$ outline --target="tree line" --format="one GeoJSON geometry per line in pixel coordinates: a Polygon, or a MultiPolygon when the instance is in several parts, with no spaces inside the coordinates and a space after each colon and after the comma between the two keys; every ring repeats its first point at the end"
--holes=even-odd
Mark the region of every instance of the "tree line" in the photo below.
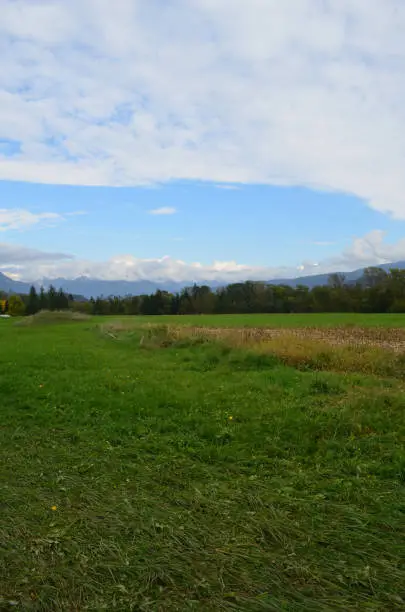
{"type": "Polygon", "coordinates": [[[365,268],[362,278],[355,282],[347,282],[343,274],[331,274],[327,285],[315,287],[311,289],[303,285],[292,287],[285,285],[275,285],[251,281],[231,284],[225,287],[214,290],[205,285],[195,285],[175,294],[158,290],[153,294],[149,295],[118,297],[99,297],[88,300],[79,299],[51,286],[46,292],[43,288],[38,292],[33,286],[27,296],[8,296],[8,312],[14,315],[31,315],[41,310],[58,310],[71,309],[75,311],[93,315],[158,315],[171,314],[175,315],[192,314],[290,313],[331,312],[405,313],[405,270],[392,269],[388,272],[376,267],[365,268]]]}
{"type": "Polygon", "coordinates": [[[42,286],[39,292],[32,285],[28,295],[18,294],[8,295],[0,291],[0,310],[14,316],[31,315],[35,314],[41,310],[66,310],[72,307],[75,298],[70,294],[65,293],[62,289],[57,290],[51,285],[47,291],[42,286]]]}

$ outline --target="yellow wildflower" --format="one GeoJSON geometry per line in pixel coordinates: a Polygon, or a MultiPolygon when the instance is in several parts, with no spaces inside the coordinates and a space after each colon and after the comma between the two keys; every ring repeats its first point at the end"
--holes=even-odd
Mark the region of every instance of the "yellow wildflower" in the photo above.
{"type": "Polygon", "coordinates": [[[57,510],[57,506],[55,505],[54,504],[51,508],[52,511],[56,511],[57,510]]]}

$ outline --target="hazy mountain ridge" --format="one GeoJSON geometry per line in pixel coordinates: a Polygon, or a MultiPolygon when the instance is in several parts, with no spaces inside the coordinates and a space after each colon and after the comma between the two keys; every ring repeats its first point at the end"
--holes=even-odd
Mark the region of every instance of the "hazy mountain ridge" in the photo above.
{"type": "MultiPolygon", "coordinates": [[[[39,289],[41,285],[47,288],[51,285],[58,289],[62,287],[67,293],[87,297],[85,298],[113,295],[117,296],[151,294],[159,289],[173,293],[178,292],[185,287],[192,285],[192,282],[163,281],[159,282],[144,280],[131,281],[125,280],[106,280],[84,277],[73,279],[60,278],[39,280],[33,283],[18,281],[12,279],[0,272],[0,290],[10,293],[28,293],[32,284],[39,289]]],[[[268,284],[293,286],[302,285],[312,288],[316,286],[328,284],[329,273],[323,274],[280,279],[263,280],[268,284]]],[[[342,273],[349,284],[362,278],[364,267],[350,272],[342,273]]],[[[376,266],[387,271],[391,268],[405,269],[405,260],[376,266]]],[[[228,284],[224,281],[199,281],[198,285],[207,285],[214,289],[228,284]]]]}
{"type": "Polygon", "coordinates": [[[10,278],[4,274],[0,272],[0,289],[1,291],[17,293],[28,293],[32,283],[20,282],[22,281],[16,281],[10,278]]]}
{"type": "MultiPolygon", "coordinates": [[[[279,285],[284,284],[293,287],[300,285],[303,285],[311,288],[328,284],[328,280],[331,273],[325,273],[316,275],[303,276],[291,279],[276,279],[268,281],[271,284],[279,285]]],[[[365,268],[360,268],[350,272],[341,272],[345,278],[345,282],[350,284],[359,280],[363,275],[365,268]]],[[[397,268],[400,269],[405,269],[405,260],[384,264],[373,266],[374,267],[382,269],[388,272],[391,269],[397,268]]]]}

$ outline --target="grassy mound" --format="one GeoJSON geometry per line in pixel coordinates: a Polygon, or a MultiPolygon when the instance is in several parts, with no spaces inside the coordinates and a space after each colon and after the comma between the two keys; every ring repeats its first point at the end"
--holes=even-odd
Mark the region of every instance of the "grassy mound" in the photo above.
{"type": "Polygon", "coordinates": [[[69,310],[57,311],[42,310],[34,315],[28,316],[16,322],[15,325],[22,326],[39,325],[56,324],[66,322],[81,322],[91,320],[90,316],[82,313],[74,312],[69,310]]]}

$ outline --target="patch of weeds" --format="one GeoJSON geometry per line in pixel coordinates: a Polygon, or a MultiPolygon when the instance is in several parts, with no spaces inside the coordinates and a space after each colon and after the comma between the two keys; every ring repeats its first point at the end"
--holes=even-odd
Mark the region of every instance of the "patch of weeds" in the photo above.
{"type": "Polygon", "coordinates": [[[199,351],[194,351],[186,356],[184,362],[190,364],[189,368],[195,371],[208,372],[216,369],[224,360],[217,348],[208,345],[201,347],[199,351]]]}
{"type": "Polygon", "coordinates": [[[311,362],[313,368],[322,370],[323,369],[329,369],[333,361],[333,354],[323,351],[312,357],[311,362]]]}
{"type": "Polygon", "coordinates": [[[340,385],[336,384],[324,379],[317,378],[311,382],[310,387],[310,391],[312,394],[333,395],[337,395],[343,393],[344,391],[340,385]]]}
{"type": "Polygon", "coordinates": [[[182,349],[188,348],[197,347],[208,344],[208,339],[201,336],[194,336],[196,337],[185,338],[181,338],[177,340],[173,339],[170,345],[175,348],[182,349]]]}
{"type": "Polygon", "coordinates": [[[217,445],[227,445],[231,443],[234,438],[233,434],[229,431],[224,431],[215,436],[215,441],[217,445]]]}
{"type": "Polygon", "coordinates": [[[229,361],[230,367],[240,370],[267,370],[277,368],[280,364],[280,360],[276,355],[269,353],[262,353],[251,351],[241,351],[235,351],[230,354],[229,361]]]}

